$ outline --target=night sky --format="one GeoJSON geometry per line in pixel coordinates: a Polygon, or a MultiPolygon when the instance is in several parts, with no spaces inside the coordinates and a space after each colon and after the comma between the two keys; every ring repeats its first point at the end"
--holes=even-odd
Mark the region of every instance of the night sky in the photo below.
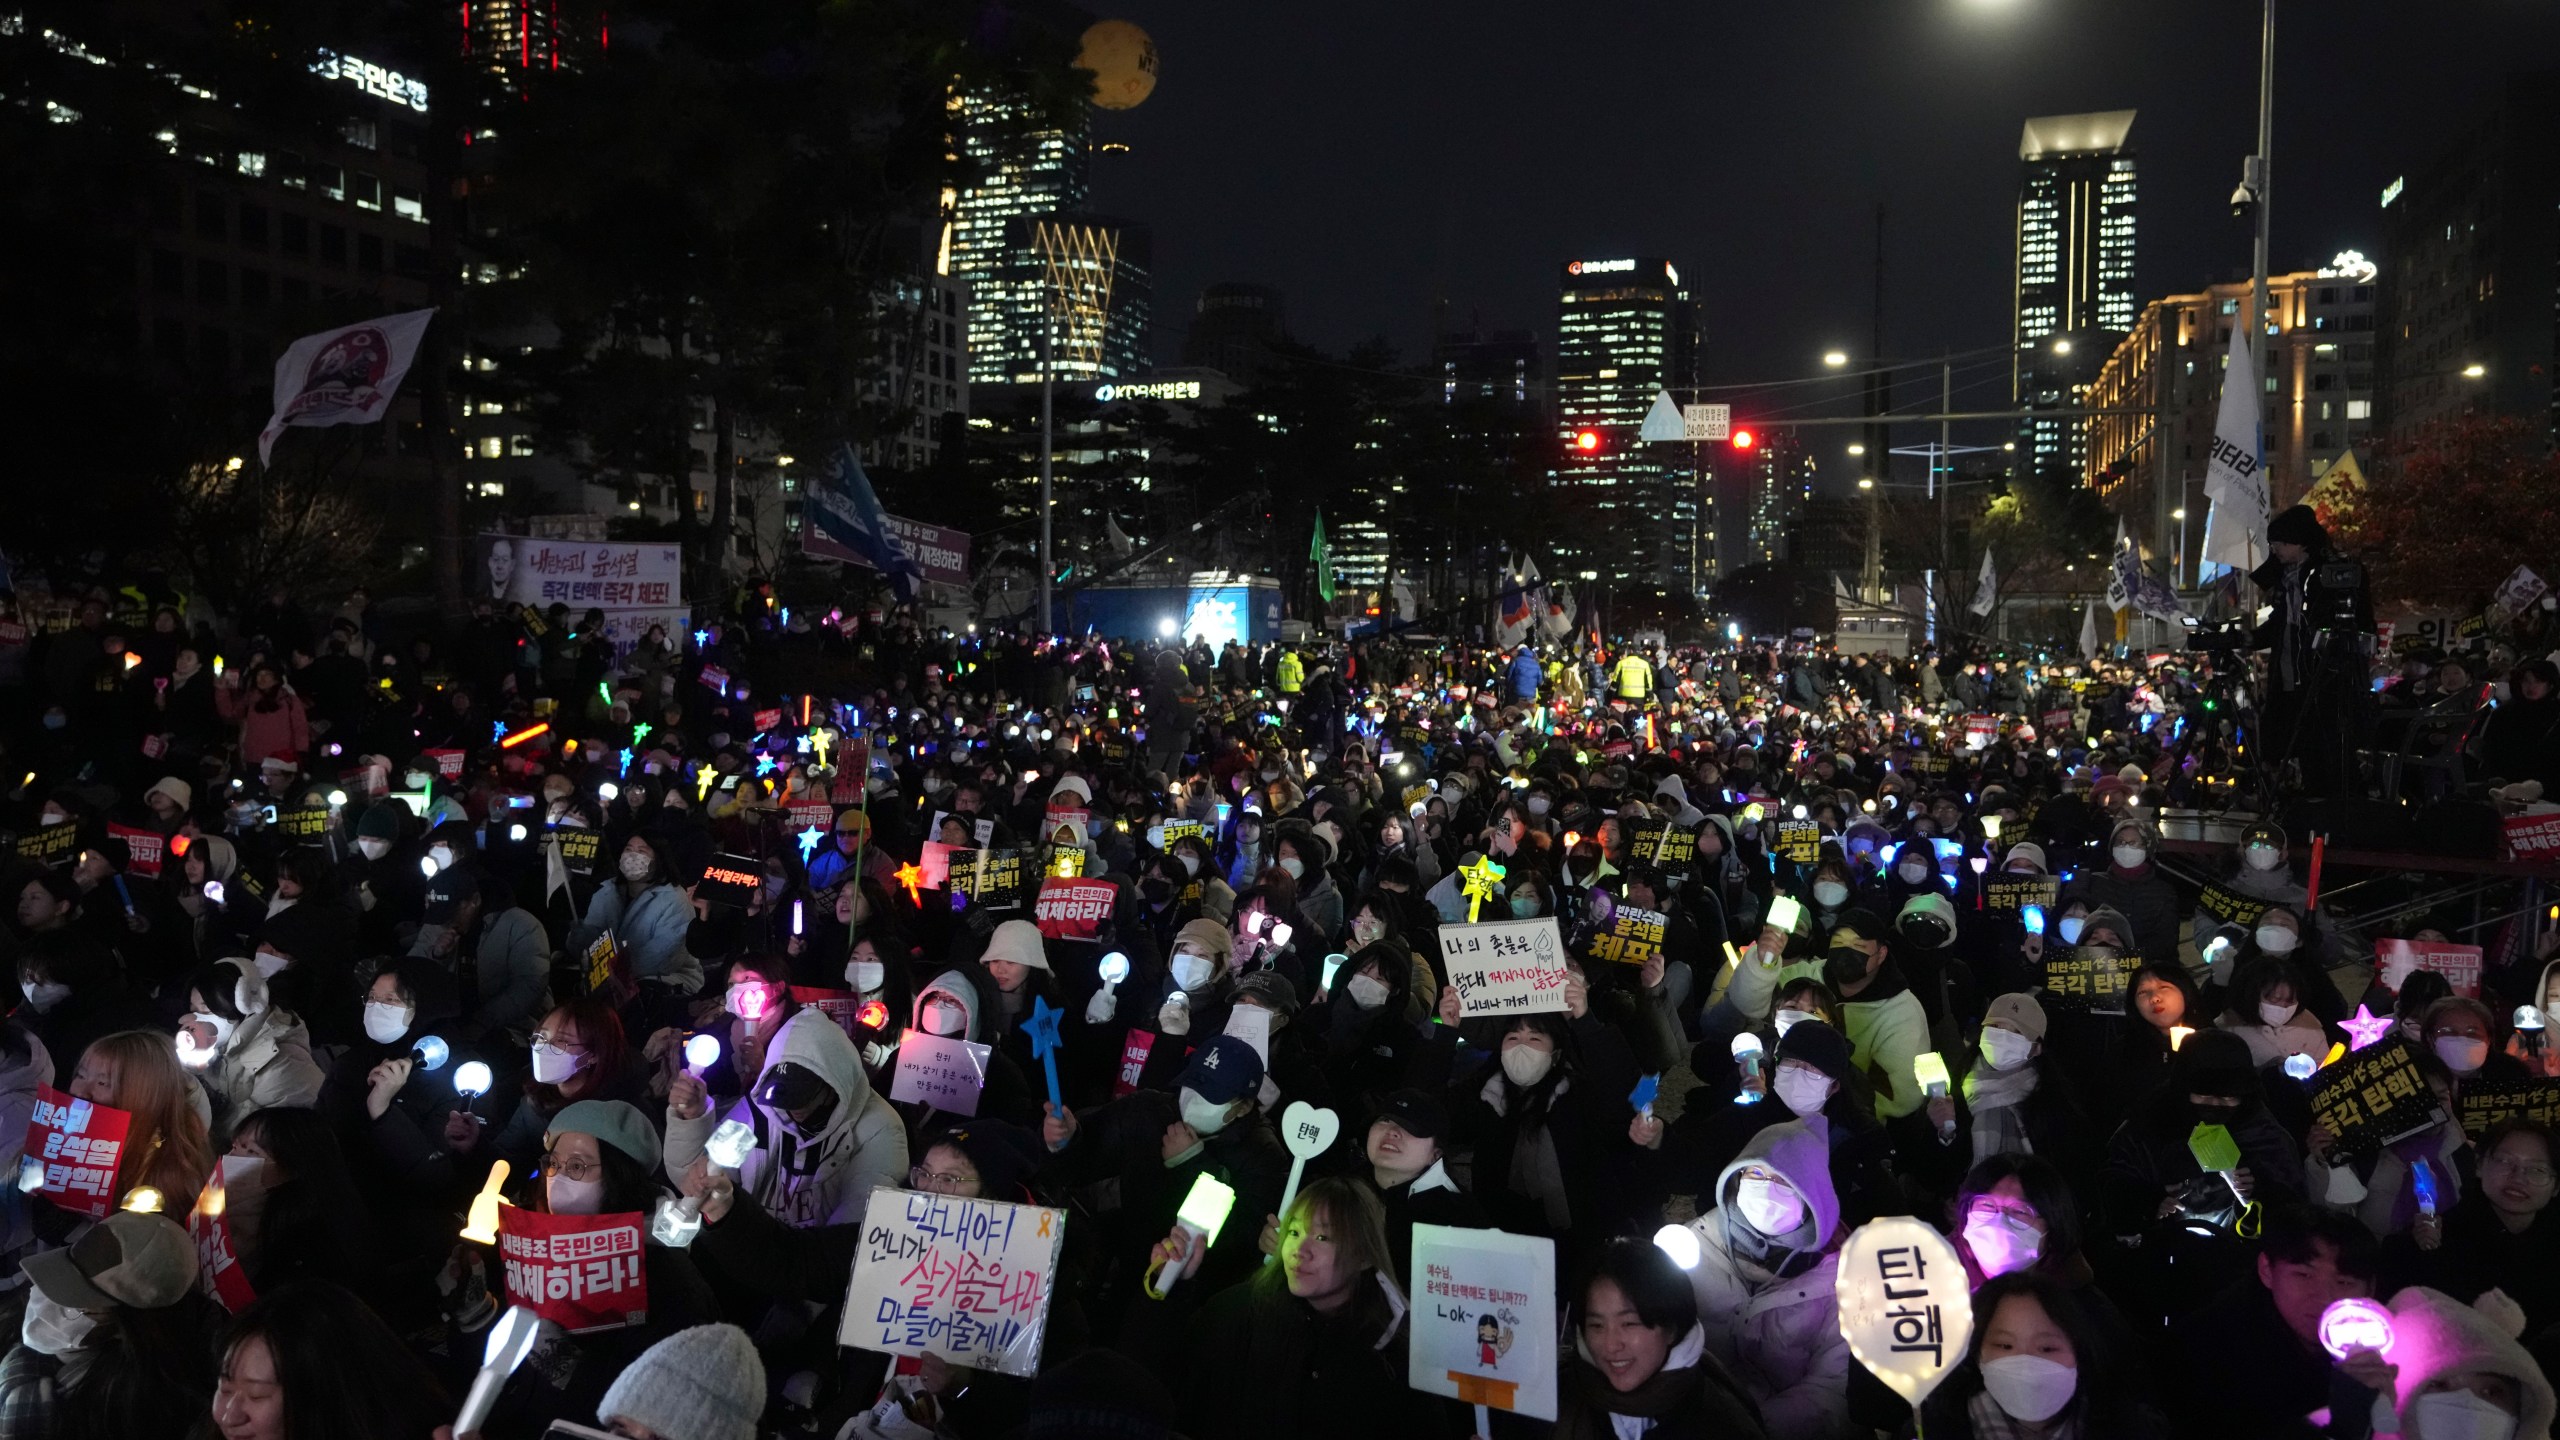
{"type": "MultiPolygon", "coordinates": [[[[1532,329],[1551,343],[1557,263],[1576,256],[1665,255],[1703,301],[1711,381],[1750,382],[1816,374],[1825,348],[1864,349],[1871,325],[1873,206],[1887,207],[1886,353],[1906,357],[2005,345],[2008,335],[2019,130],[2030,116],[2133,107],[2140,172],[2139,299],[2247,274],[2249,237],[2225,206],[2254,137],[2259,6],[2246,0],[1685,0],[1303,0],[1278,6],[1176,0],[1085,1],[1148,28],[1162,53],[1160,85],[1140,109],[1101,116],[1097,136],[1132,148],[1097,160],[1098,206],[1152,224],[1156,240],[1156,353],[1170,365],[1200,286],[1224,279],[1278,284],[1295,334],[1330,351],[1382,335],[1412,361],[1426,351],[1435,301],[1447,299],[1457,325],[1532,329]]],[[[2378,252],[2380,189],[2467,123],[2481,87],[2515,63],[2560,63],[2560,6],[2544,0],[2281,0],[2278,18],[2275,268],[2317,263],[2348,247],[2378,252]]],[[[2007,364],[1994,357],[1969,400],[2006,401],[2007,364]]]]}

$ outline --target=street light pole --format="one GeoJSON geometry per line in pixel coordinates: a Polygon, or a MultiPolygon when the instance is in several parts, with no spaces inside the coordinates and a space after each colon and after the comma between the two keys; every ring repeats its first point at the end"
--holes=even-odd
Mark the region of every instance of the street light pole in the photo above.
{"type": "Polygon", "coordinates": [[[1038,619],[1042,635],[1056,634],[1053,618],[1052,578],[1054,571],[1052,548],[1053,422],[1053,345],[1054,317],[1051,297],[1054,287],[1044,285],[1041,346],[1040,457],[1040,524],[1038,594],[1038,619]]]}
{"type": "Polygon", "coordinates": [[[2252,404],[2263,410],[2263,395],[2267,374],[2267,330],[2270,306],[2272,92],[2274,59],[2275,0],[2264,0],[2256,151],[2252,165],[2255,188],[2255,231],[2253,286],[2254,322],[2249,336],[2252,367],[2261,394],[2252,396],[2252,404]]]}

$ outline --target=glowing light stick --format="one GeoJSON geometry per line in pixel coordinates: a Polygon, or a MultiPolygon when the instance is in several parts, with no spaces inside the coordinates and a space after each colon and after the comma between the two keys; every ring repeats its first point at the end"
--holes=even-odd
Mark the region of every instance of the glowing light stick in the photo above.
{"type": "Polygon", "coordinates": [[[433,1034],[419,1038],[413,1047],[411,1057],[422,1070],[431,1073],[442,1069],[450,1058],[450,1048],[447,1042],[433,1034]]]}
{"type": "MultiPolygon", "coordinates": [[[[1177,1212],[1176,1229],[1190,1237],[1196,1249],[1202,1252],[1214,1244],[1236,1201],[1236,1191],[1215,1176],[1204,1172],[1198,1176],[1177,1212]]],[[[1147,1280],[1147,1292],[1156,1299],[1164,1299],[1189,1268],[1178,1262],[1168,1262],[1147,1280]]]]}
{"type": "Polygon", "coordinates": [[[1740,1064],[1742,1072],[1742,1087],[1735,1096],[1736,1104],[1757,1104],[1763,1097],[1763,1070],[1765,1047],[1756,1034],[1746,1031],[1735,1037],[1730,1048],[1731,1057],[1740,1064]]]}
{"type": "Polygon", "coordinates": [[[1051,1105],[1063,1111],[1064,1107],[1057,1069],[1056,1054],[1060,1044],[1059,1027],[1063,1012],[1049,1002],[1046,997],[1035,997],[1032,1014],[1025,1023],[1025,1032],[1042,1063],[1051,1105]]]}
{"type": "Polygon", "coordinates": [[[2353,1297],[2332,1302],[2322,1313],[2318,1325],[2320,1344],[2334,1359],[2343,1360],[2356,1349],[2372,1350],[2387,1356],[2397,1340],[2392,1313],[2379,1302],[2361,1297],[2353,1297]]]}
{"type": "Polygon", "coordinates": [[[459,1435],[480,1432],[494,1409],[505,1382],[530,1354],[543,1331],[543,1323],[529,1307],[512,1305],[493,1326],[488,1339],[483,1364],[474,1377],[461,1410],[454,1421],[452,1433],[459,1435]]]}

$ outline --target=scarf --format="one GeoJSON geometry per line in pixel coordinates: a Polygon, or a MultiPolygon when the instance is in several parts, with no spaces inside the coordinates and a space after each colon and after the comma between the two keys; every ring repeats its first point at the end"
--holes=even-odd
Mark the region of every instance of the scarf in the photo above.
{"type": "MultiPolygon", "coordinates": [[[[1525,1117],[1515,1136],[1507,1178],[1508,1187],[1516,1194],[1541,1201],[1547,1223],[1560,1231],[1572,1225],[1568,1195],[1551,1129],[1544,1121],[1553,1114],[1552,1105],[1570,1089],[1570,1077],[1559,1077],[1549,1095],[1544,1113],[1525,1117]]],[[[1497,1069],[1480,1094],[1499,1117],[1507,1110],[1504,1089],[1507,1077],[1497,1069]]]]}
{"type": "Polygon", "coordinates": [[[1693,1409],[1705,1382],[1701,1366],[1707,1340],[1703,1325],[1694,1325],[1670,1351],[1661,1369],[1634,1390],[1622,1392],[1613,1387],[1576,1336],[1575,1349],[1580,1363],[1567,1363],[1562,1378],[1578,1405],[1558,1421],[1553,1440],[1605,1440],[1594,1421],[1605,1415],[1613,1440],[1636,1440],[1663,1420],[1693,1409]]]}
{"type": "Polygon", "coordinates": [[[1977,1065],[1964,1079],[1962,1087],[1970,1116],[1970,1132],[1974,1156],[1977,1161],[1994,1155],[2034,1153],[2018,1106],[2035,1090],[2040,1075],[2032,1061],[2012,1071],[1995,1070],[1987,1064],[1977,1065]]]}
{"type": "MultiPolygon", "coordinates": [[[[1972,1396],[1967,1403],[1967,1415],[1975,1440],[2024,1440],[2026,1433],[2019,1423],[2000,1408],[1986,1390],[1972,1396]]],[[[2066,1418],[2057,1421],[2053,1429],[2045,1434],[2044,1440],[2077,1440],[2076,1420],[2066,1418]]]]}

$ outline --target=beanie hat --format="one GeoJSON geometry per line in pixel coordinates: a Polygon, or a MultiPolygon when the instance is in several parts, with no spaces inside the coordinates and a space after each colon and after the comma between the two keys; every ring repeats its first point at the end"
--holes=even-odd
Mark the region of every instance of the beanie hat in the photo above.
{"type": "Polygon", "coordinates": [[[1026,1127],[1003,1120],[981,1119],[956,1119],[948,1130],[925,1136],[914,1152],[920,1160],[934,1146],[948,1145],[965,1155],[981,1180],[981,1194],[988,1199],[1014,1201],[1021,1193],[1046,1156],[1040,1138],[1026,1127]]]}
{"type": "Polygon", "coordinates": [[[2031,1040],[2043,1040],[2046,1036],[2049,1022],[2041,1005],[2034,993],[2020,992],[1997,997],[1988,1005],[1985,1015],[1986,1023],[1995,1020],[2004,1021],[2031,1040]]]}
{"type": "Polygon", "coordinates": [[[1192,942],[1200,951],[1223,964],[1228,960],[1233,948],[1233,937],[1226,927],[1213,920],[1201,919],[1186,923],[1176,932],[1175,943],[1192,942]]]}
{"type": "Polygon", "coordinates": [[[2201,1030],[2189,1036],[2173,1057],[2170,1093],[2208,1095],[2246,1100],[2260,1096],[2256,1072],[2246,1043],[2236,1032],[2216,1028],[2201,1030]]]}
{"type": "Polygon", "coordinates": [[[1041,932],[1034,922],[1016,919],[1006,921],[997,926],[982,957],[982,963],[1005,961],[1029,968],[1046,971],[1052,968],[1044,951],[1041,932]]]}
{"type": "Polygon", "coordinates": [[[1237,978],[1232,997],[1238,1000],[1249,999],[1284,1018],[1294,1017],[1299,1009],[1299,1001],[1295,985],[1288,976],[1276,970],[1252,971],[1237,978]]]}
{"type": "Polygon", "coordinates": [[[754,1344],[745,1331],[728,1324],[708,1324],[685,1329],[649,1347],[615,1379],[597,1410],[597,1419],[606,1423],[621,1420],[633,1421],[655,1434],[687,1440],[754,1440],[766,1399],[765,1370],[754,1344]]]}
{"type": "Polygon", "coordinates": [[[1845,1086],[1855,1072],[1851,1048],[1845,1037],[1828,1023],[1817,1018],[1795,1022],[1778,1041],[1776,1058],[1780,1061],[1791,1059],[1810,1065],[1845,1086]]]}
{"type": "Polygon", "coordinates": [[[1863,940],[1885,940],[1890,938],[1891,930],[1876,913],[1863,907],[1853,907],[1842,912],[1835,922],[1832,931],[1832,943],[1835,947],[1843,936],[1863,940]]]}
{"type": "Polygon", "coordinates": [[[2023,860],[2032,864],[2039,873],[2049,873],[2050,867],[2045,853],[2040,844],[2030,841],[2022,841],[2012,846],[2004,853],[2002,861],[2004,865],[2023,860]]]}
{"type": "Polygon", "coordinates": [[[358,818],[356,829],[356,838],[395,841],[399,838],[400,821],[406,807],[396,802],[377,801],[366,806],[358,818]]]}
{"type": "Polygon", "coordinates": [[[192,787],[185,781],[173,776],[163,778],[146,790],[144,797],[147,801],[153,795],[166,796],[179,811],[190,810],[192,803],[192,787]]]}
{"type": "Polygon", "coordinates": [[[1080,775],[1069,773],[1060,777],[1050,792],[1050,804],[1056,808],[1071,808],[1065,803],[1070,796],[1089,806],[1093,797],[1090,786],[1080,775]]]}
{"type": "Polygon", "coordinates": [[[2268,538],[2271,543],[2285,543],[2314,548],[2328,538],[2318,520],[2316,511],[2308,504],[2297,504],[2273,516],[2268,523],[2268,538]]]}
{"type": "Polygon", "coordinates": [[[643,1113],[629,1102],[617,1100],[580,1100],[565,1106],[550,1122],[545,1131],[546,1143],[562,1133],[582,1133],[594,1136],[600,1143],[612,1146],[637,1163],[644,1172],[659,1169],[661,1150],[658,1133],[643,1113]]]}

